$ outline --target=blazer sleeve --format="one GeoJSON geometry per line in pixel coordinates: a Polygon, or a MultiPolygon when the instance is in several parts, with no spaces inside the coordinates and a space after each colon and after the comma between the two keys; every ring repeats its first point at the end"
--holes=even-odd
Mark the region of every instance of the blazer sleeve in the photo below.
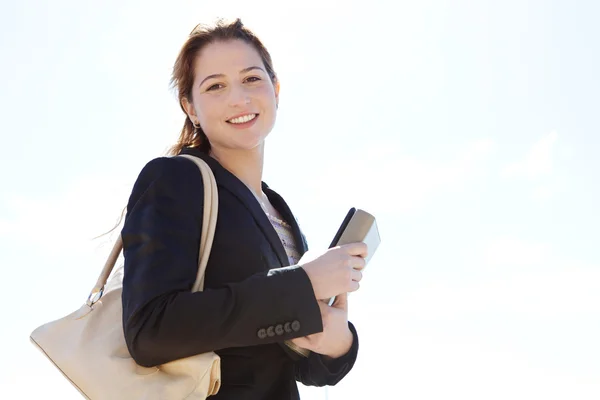
{"type": "Polygon", "coordinates": [[[150,367],[193,355],[225,348],[273,343],[319,332],[323,329],[319,308],[308,276],[301,267],[287,268],[277,273],[262,273],[217,289],[206,289],[202,292],[191,293],[198,268],[198,256],[202,222],[203,188],[201,176],[196,165],[183,158],[160,157],[149,162],[142,170],[135,183],[128,203],[126,219],[121,233],[124,247],[124,272],[122,298],[124,335],[131,356],[139,365],[150,367]],[[292,321],[293,330],[274,336],[265,335],[260,329],[282,321],[292,321]]]}
{"type": "Polygon", "coordinates": [[[357,358],[359,345],[358,336],[357,332],[353,324],[349,322],[349,327],[354,337],[352,345],[348,353],[338,358],[326,360],[322,355],[312,352],[307,358],[302,358],[295,363],[295,370],[296,380],[301,382],[307,386],[331,386],[335,385],[343,379],[352,369],[357,358]]]}

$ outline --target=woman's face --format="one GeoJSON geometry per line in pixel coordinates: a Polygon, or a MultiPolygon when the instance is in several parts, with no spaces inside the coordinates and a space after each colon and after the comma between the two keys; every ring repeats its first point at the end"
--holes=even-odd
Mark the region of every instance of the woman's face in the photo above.
{"type": "Polygon", "coordinates": [[[257,51],[250,45],[240,40],[233,40],[225,42],[216,42],[205,46],[197,56],[195,67],[195,77],[192,92],[192,105],[184,101],[184,106],[193,123],[199,123],[209,140],[213,149],[222,148],[240,150],[251,150],[261,145],[273,127],[275,122],[278,97],[278,90],[271,80],[257,51]]]}

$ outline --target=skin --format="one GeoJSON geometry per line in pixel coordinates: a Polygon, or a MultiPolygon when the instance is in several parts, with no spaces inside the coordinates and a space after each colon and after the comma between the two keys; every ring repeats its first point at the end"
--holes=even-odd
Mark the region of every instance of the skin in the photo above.
{"type": "Polygon", "coordinates": [[[184,99],[183,106],[193,123],[199,123],[211,143],[212,156],[235,175],[259,197],[262,197],[261,183],[263,169],[265,140],[271,131],[275,123],[279,90],[279,85],[271,80],[257,51],[251,46],[239,40],[225,42],[218,42],[206,45],[197,56],[195,67],[195,76],[191,103],[184,99]],[[257,120],[251,128],[241,130],[226,121],[234,116],[258,112],[257,120]],[[247,71],[251,66],[258,68],[247,71]],[[223,76],[211,77],[216,74],[223,76]]]}
{"type": "MultiPolygon", "coordinates": [[[[250,189],[267,212],[278,215],[261,188],[264,160],[265,140],[275,125],[279,95],[279,83],[271,80],[259,54],[251,45],[239,40],[212,43],[204,47],[197,56],[194,71],[194,82],[190,100],[184,99],[182,104],[192,122],[201,126],[211,144],[211,155],[250,189]],[[259,114],[253,125],[243,129],[229,123],[230,118],[245,114],[259,114]]],[[[366,250],[361,244],[329,250],[320,257],[299,263],[306,270],[318,300],[328,298],[332,295],[357,290],[362,275],[359,270],[363,267],[366,250]]],[[[348,326],[348,312],[347,295],[339,295],[335,304],[330,307],[324,301],[319,301],[324,328],[323,332],[293,340],[297,345],[330,358],[337,358],[347,353],[351,347],[353,338],[348,326]]]]}

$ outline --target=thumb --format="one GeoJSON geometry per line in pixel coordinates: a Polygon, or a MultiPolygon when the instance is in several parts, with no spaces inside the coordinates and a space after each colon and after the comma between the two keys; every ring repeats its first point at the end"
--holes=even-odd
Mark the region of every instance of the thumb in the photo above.
{"type": "Polygon", "coordinates": [[[347,311],[348,309],[348,295],[347,293],[343,293],[339,295],[337,295],[335,300],[332,306],[332,307],[345,310],[347,311]]]}

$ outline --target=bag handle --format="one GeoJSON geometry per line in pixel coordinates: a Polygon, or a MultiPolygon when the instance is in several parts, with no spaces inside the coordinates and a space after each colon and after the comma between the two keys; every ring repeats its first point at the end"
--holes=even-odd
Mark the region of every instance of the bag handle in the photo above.
{"type": "Polygon", "coordinates": [[[199,259],[199,266],[196,279],[192,289],[193,292],[202,291],[204,287],[205,271],[211,251],[216,227],[218,212],[218,191],[216,181],[213,173],[211,169],[205,161],[197,157],[189,155],[179,155],[182,157],[189,159],[197,165],[201,173],[204,184],[204,197],[203,220],[200,244],[199,259]]]}
{"type": "MultiPolygon", "coordinates": [[[[180,155],[176,157],[183,157],[189,159],[197,165],[201,173],[204,185],[204,197],[203,220],[200,244],[199,261],[198,259],[199,266],[195,282],[192,289],[193,292],[202,291],[204,287],[204,280],[206,267],[211,250],[215,231],[218,213],[218,194],[216,182],[213,172],[205,161],[197,157],[189,155],[180,155]]],[[[96,284],[89,294],[86,304],[90,307],[100,300],[103,294],[105,286],[118,258],[123,249],[123,244],[121,235],[119,235],[97,280],[96,284]]]]}

